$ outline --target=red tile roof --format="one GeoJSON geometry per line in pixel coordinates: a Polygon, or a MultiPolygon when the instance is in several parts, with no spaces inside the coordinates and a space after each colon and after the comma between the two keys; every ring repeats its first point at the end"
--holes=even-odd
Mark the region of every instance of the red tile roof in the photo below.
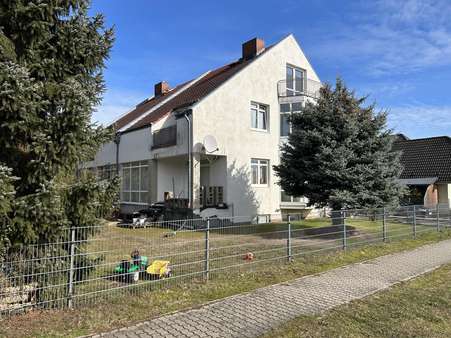
{"type": "MultiPolygon", "coordinates": [[[[139,105],[133,110],[118,120],[115,124],[117,129],[123,128],[141,116],[145,116],[125,130],[128,131],[141,128],[157,121],[177,108],[191,104],[200,100],[220,86],[226,81],[257,58],[247,60],[239,60],[226,65],[209,72],[183,91],[179,90],[194,79],[176,87],[166,94],[159,97],[153,98],[146,102],[139,105]],[[173,97],[146,116],[145,113],[168,97],[173,97]]],[[[270,46],[265,49],[259,56],[272,47],[270,46]]]]}
{"type": "Polygon", "coordinates": [[[150,98],[142,102],[136,106],[133,110],[116,120],[113,124],[116,130],[118,130],[124,127],[138,118],[144,114],[152,108],[166,99],[172,96],[178,92],[182,87],[188,83],[187,82],[178,86],[166,93],[160,96],[150,98]]]}

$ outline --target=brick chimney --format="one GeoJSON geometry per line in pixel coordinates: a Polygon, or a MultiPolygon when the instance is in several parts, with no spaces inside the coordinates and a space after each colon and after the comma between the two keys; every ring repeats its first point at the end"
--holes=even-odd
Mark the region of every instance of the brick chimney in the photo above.
{"type": "Polygon", "coordinates": [[[264,49],[265,48],[265,44],[263,40],[258,38],[254,38],[242,44],[242,58],[245,60],[251,59],[256,56],[260,54],[264,49]]]}
{"type": "Polygon", "coordinates": [[[155,96],[159,96],[163,94],[168,92],[170,89],[169,85],[167,82],[163,81],[156,84],[155,83],[154,90],[154,94],[155,96]]]}

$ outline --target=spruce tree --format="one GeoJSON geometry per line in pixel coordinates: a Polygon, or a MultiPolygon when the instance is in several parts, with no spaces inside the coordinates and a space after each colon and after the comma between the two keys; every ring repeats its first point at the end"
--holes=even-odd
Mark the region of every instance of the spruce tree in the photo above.
{"type": "MultiPolygon", "coordinates": [[[[88,175],[76,176],[78,164],[91,158],[102,144],[111,138],[112,131],[91,123],[92,112],[99,103],[104,89],[103,70],[113,42],[113,30],[105,27],[103,15],[88,16],[89,1],[83,0],[11,0],[0,2],[0,184],[7,183],[0,191],[0,244],[9,254],[26,249],[29,244],[52,242],[61,236],[63,228],[79,227],[84,229],[98,225],[99,217],[104,216],[113,203],[117,182],[98,182],[88,175]]],[[[93,232],[83,231],[78,236],[89,236],[93,232]]],[[[57,250],[67,251],[67,247],[63,246],[57,250]]]]}
{"type": "Polygon", "coordinates": [[[392,139],[390,131],[386,126],[387,115],[384,111],[376,114],[374,105],[365,106],[365,97],[356,97],[355,93],[347,89],[344,83],[339,78],[334,88],[327,84],[321,88],[319,98],[316,103],[307,103],[302,111],[291,116],[292,131],[287,143],[281,147],[281,163],[273,168],[279,177],[282,189],[288,194],[294,196],[306,196],[309,200],[309,205],[321,207],[327,206],[335,210],[346,208],[372,208],[398,204],[404,190],[397,180],[402,170],[399,160],[399,154],[391,151],[392,139]]]}

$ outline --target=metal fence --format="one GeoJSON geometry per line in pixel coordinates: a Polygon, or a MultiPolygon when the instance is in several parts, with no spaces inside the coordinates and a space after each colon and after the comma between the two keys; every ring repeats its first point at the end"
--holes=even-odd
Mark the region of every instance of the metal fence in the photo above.
{"type": "Polygon", "coordinates": [[[345,210],[317,219],[305,220],[303,215],[292,214],[282,219],[268,219],[268,223],[256,223],[263,217],[234,217],[126,224],[106,223],[95,227],[63,229],[57,241],[29,246],[10,256],[1,264],[0,277],[0,317],[34,308],[59,308],[80,306],[125,293],[131,294],[173,286],[181,283],[190,284],[236,273],[288,262],[299,257],[307,258],[339,250],[351,250],[356,247],[417,237],[451,227],[451,215],[449,206],[441,206],[430,210],[419,206],[410,206],[394,209],[367,209],[345,210]]]}

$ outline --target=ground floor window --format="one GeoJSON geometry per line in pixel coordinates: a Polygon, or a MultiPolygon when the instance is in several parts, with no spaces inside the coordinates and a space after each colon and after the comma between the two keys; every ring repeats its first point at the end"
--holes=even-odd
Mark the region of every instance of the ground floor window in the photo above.
{"type": "Polygon", "coordinates": [[[107,165],[103,166],[97,167],[97,177],[102,180],[105,179],[109,180],[115,177],[117,173],[116,170],[116,165],[107,165]]]}
{"type": "Polygon", "coordinates": [[[284,203],[295,203],[306,204],[307,202],[307,198],[303,197],[297,197],[291,196],[286,193],[282,190],[281,191],[281,202],[284,203]]]}
{"type": "Polygon", "coordinates": [[[148,203],[149,185],[149,166],[147,161],[143,161],[137,162],[126,163],[122,165],[122,179],[121,200],[122,202],[139,203],[148,203]]]}
{"type": "Polygon", "coordinates": [[[261,186],[267,186],[269,181],[269,160],[263,159],[251,159],[251,181],[252,185],[261,186]]]}

